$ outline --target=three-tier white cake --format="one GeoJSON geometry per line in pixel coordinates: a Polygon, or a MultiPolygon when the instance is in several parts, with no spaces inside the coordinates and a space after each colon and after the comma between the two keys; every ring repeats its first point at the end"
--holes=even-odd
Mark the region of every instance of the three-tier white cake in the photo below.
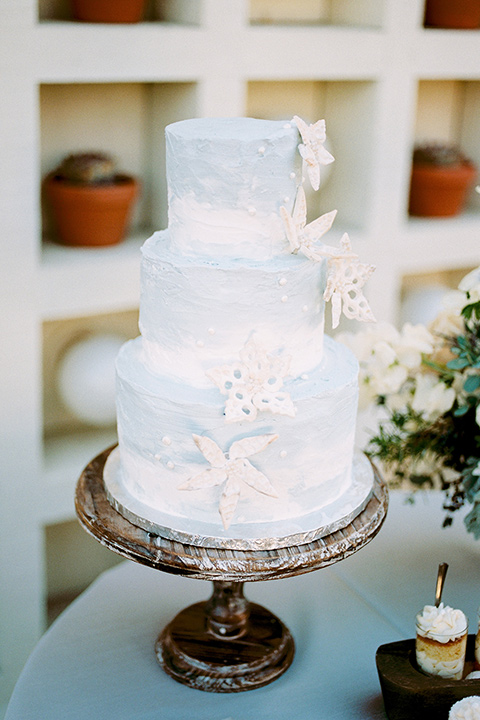
{"type": "Polygon", "coordinates": [[[368,267],[358,264],[345,235],[338,250],[319,241],[334,220],[332,212],[307,225],[301,169],[306,168],[314,187],[318,188],[319,165],[333,160],[323,146],[324,122],[307,127],[299,118],[286,122],[234,118],[186,120],[166,127],[169,230],[155,233],[142,247],[140,317],[140,336],[124,345],[117,359],[117,407],[119,444],[106,463],[105,481],[111,502],[129,518],[150,529],[178,537],[194,535],[206,544],[253,544],[260,540],[270,546],[299,534],[328,532],[360,511],[367,502],[374,477],[365,458],[353,456],[358,387],[358,364],[348,349],[324,335],[325,297],[331,298],[337,316],[341,304],[349,317],[372,319],[360,289],[368,267]]]}

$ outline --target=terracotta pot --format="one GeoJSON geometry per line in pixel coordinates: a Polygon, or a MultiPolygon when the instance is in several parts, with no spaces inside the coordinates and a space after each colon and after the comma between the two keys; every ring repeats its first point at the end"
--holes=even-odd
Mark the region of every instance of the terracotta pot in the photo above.
{"type": "Polygon", "coordinates": [[[427,0],[425,12],[425,26],[454,29],[474,29],[480,27],[480,0],[427,0]]]}
{"type": "Polygon", "coordinates": [[[133,177],[118,175],[114,183],[93,185],[77,185],[65,180],[51,176],[46,179],[45,190],[52,209],[59,240],[62,244],[72,246],[99,246],[112,245],[121,241],[125,235],[133,202],[138,193],[138,183],[133,177]]]}
{"type": "Polygon", "coordinates": [[[139,22],[143,19],[145,6],[145,0],[72,0],[72,7],[74,18],[79,21],[85,22],[108,23],[134,23],[139,22]]]}
{"type": "Polygon", "coordinates": [[[476,176],[476,168],[471,162],[465,162],[456,166],[438,166],[416,163],[412,167],[409,209],[410,215],[429,217],[444,217],[457,215],[461,212],[465,204],[468,192],[473,184],[476,176]]]}

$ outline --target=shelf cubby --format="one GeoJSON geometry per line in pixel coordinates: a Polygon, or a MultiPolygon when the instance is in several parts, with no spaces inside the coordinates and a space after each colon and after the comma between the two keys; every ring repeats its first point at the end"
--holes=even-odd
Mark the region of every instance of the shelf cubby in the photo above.
{"type": "Polygon", "coordinates": [[[357,232],[365,231],[370,201],[370,179],[372,171],[374,113],[376,105],[376,83],[372,81],[331,81],[314,80],[310,81],[253,81],[248,84],[247,114],[256,117],[266,117],[270,119],[290,118],[297,114],[310,124],[317,118],[328,118],[327,129],[327,146],[336,159],[334,163],[322,170],[321,191],[314,194],[306,188],[309,211],[313,217],[333,209],[339,209],[335,225],[357,232]],[[355,144],[351,142],[351,116],[356,118],[363,131],[357,135],[355,144]]]}
{"type": "Polygon", "coordinates": [[[383,0],[358,0],[354,3],[344,0],[297,0],[294,4],[288,0],[250,0],[249,19],[252,24],[279,24],[308,25],[346,25],[359,27],[378,27],[382,25],[385,4],[383,0]]]}

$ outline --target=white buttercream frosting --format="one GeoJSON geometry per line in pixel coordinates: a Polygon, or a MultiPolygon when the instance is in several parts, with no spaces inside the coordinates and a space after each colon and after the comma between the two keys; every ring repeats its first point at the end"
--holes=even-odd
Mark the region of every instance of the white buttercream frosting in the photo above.
{"type": "Polygon", "coordinates": [[[446,678],[461,679],[464,666],[464,657],[451,661],[434,659],[426,652],[417,650],[416,655],[417,662],[424,672],[428,674],[446,678]]]}
{"type": "MultiPolygon", "coordinates": [[[[231,522],[232,533],[242,524],[289,523],[349,497],[356,487],[352,469],[358,389],[358,363],[347,348],[324,336],[324,294],[327,282],[327,260],[291,251],[279,210],[290,214],[302,179],[299,132],[295,124],[242,118],[184,120],[166,127],[167,175],[169,212],[169,229],[154,234],[142,247],[139,337],[125,344],[117,359],[117,409],[120,468],[123,489],[137,501],[168,515],[221,527],[218,484],[205,482],[206,462],[198,446],[211,444],[225,458],[230,448],[241,446],[244,440],[275,435],[275,442],[252,456],[250,473],[244,474],[231,522]],[[255,492],[253,477],[271,483],[272,493],[255,492]],[[261,350],[246,363],[246,351],[255,340],[261,350]]],[[[210,481],[219,468],[214,464],[206,479],[210,481]]]]}
{"type": "Polygon", "coordinates": [[[465,615],[462,611],[440,603],[438,607],[427,605],[423,608],[422,612],[417,615],[417,633],[421,636],[435,640],[441,643],[446,643],[460,637],[465,633],[467,626],[467,620],[465,615]]]}
{"type": "Polygon", "coordinates": [[[299,516],[317,509],[339,497],[352,483],[352,462],[358,389],[356,360],[347,348],[326,337],[325,356],[321,365],[305,380],[298,378],[286,380],[285,386],[296,408],[295,419],[261,411],[253,422],[244,421],[230,424],[224,422],[225,397],[213,383],[207,388],[200,388],[151,373],[142,360],[143,353],[141,337],[124,345],[117,360],[117,408],[119,444],[125,483],[134,497],[176,515],[206,521],[218,517],[218,489],[212,488],[185,494],[179,487],[204,469],[204,459],[192,439],[193,434],[210,436],[225,452],[237,439],[248,436],[275,433],[279,438],[254,459],[257,469],[268,476],[279,497],[262,497],[260,503],[254,492],[243,495],[237,515],[253,522],[272,521],[299,516]],[[162,440],[167,434],[171,442],[167,447],[162,440]]]}
{"type": "Polygon", "coordinates": [[[169,228],[175,248],[184,254],[211,257],[225,256],[266,259],[280,253],[288,252],[279,211],[286,198],[291,198],[287,204],[291,209],[301,175],[301,160],[298,150],[300,136],[295,126],[285,127],[284,122],[245,118],[225,118],[221,120],[205,118],[174,123],[166,127],[167,174],[169,209],[169,228]]]}
{"type": "Polygon", "coordinates": [[[268,352],[280,353],[291,358],[290,371],[294,377],[319,365],[322,357],[324,330],[324,306],[323,293],[326,282],[326,263],[314,263],[303,257],[290,254],[267,261],[222,258],[212,259],[187,257],[172,250],[172,239],[169,232],[156,232],[142,247],[140,327],[144,341],[145,361],[152,372],[182,379],[197,386],[209,386],[205,373],[213,367],[233,361],[251,337],[257,334],[268,352]],[[284,302],[285,287],[288,287],[288,302],[284,302]]]}
{"type": "Polygon", "coordinates": [[[480,720],[480,696],[468,696],[458,701],[452,705],[449,713],[448,720],[480,720]]]}

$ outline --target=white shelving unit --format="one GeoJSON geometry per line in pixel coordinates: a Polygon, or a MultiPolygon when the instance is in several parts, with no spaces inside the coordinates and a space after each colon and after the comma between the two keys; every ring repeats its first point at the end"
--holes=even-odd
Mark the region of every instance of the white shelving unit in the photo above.
{"type": "Polygon", "coordinates": [[[79,317],[84,325],[97,315],[131,313],[138,304],[139,246],[152,230],[166,226],[166,199],[163,134],[166,123],[188,117],[247,115],[286,119],[296,113],[312,121],[324,116],[336,161],[315,210],[339,209],[334,233],[338,239],[347,227],[363,259],[378,265],[369,287],[369,301],[378,318],[396,321],[404,276],[470,268],[480,263],[480,202],[473,193],[465,215],[445,221],[410,220],[407,213],[411,152],[416,137],[457,140],[480,167],[480,31],[448,31],[423,29],[423,0],[303,0],[296,3],[268,0],[152,0],[146,22],[125,26],[79,24],[70,20],[67,0],[3,0],[0,6],[0,187],[3,197],[0,219],[1,334],[2,338],[0,425],[0,704],[5,701],[26,658],[45,627],[45,528],[74,518],[73,491],[82,467],[113,440],[115,431],[88,431],[66,422],[53,433],[45,433],[50,386],[44,387],[43,365],[48,361],[48,323],[70,323],[79,317]],[[143,188],[128,239],[116,248],[71,250],[52,243],[48,212],[41,199],[41,178],[68,152],[98,147],[116,154],[123,170],[139,175],[143,188]]]}

